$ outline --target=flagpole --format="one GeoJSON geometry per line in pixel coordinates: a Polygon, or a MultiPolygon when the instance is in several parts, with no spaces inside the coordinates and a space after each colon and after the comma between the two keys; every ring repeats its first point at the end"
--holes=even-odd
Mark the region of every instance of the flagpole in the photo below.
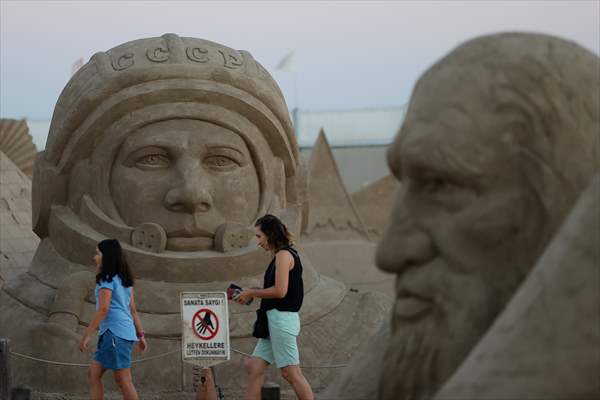
{"type": "Polygon", "coordinates": [[[292,73],[294,97],[294,107],[292,111],[292,115],[294,128],[297,133],[298,125],[298,116],[299,108],[298,99],[297,86],[296,77],[296,73],[294,70],[292,73]]]}
{"type": "MultiPolygon", "coordinates": [[[[293,87],[293,102],[292,115],[295,120],[295,116],[299,108],[299,99],[297,83],[297,76],[296,71],[294,65],[294,50],[292,50],[283,57],[278,64],[275,69],[276,71],[280,71],[288,73],[291,75],[293,87]]],[[[293,124],[295,125],[296,120],[293,124]]]]}
{"type": "Polygon", "coordinates": [[[297,75],[295,71],[292,72],[292,73],[294,93],[294,104],[296,109],[299,109],[299,104],[297,86],[297,75]]]}

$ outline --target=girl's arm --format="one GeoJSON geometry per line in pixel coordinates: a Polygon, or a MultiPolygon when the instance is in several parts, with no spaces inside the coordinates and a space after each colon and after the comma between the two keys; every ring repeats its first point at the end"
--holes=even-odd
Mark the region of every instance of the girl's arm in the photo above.
{"type": "Polygon", "coordinates": [[[268,298],[283,298],[287,293],[289,281],[289,272],[294,264],[294,260],[291,254],[287,251],[279,251],[276,255],[275,268],[276,266],[275,285],[264,289],[244,289],[235,299],[239,304],[244,304],[254,297],[270,299],[268,298]]]}
{"type": "Polygon", "coordinates": [[[134,290],[132,286],[131,290],[130,309],[132,317],[135,327],[136,331],[136,335],[139,339],[139,344],[138,344],[140,352],[144,352],[147,348],[147,343],[145,339],[145,333],[142,326],[141,321],[138,315],[135,303],[134,296],[134,290]]]}
{"type": "Polygon", "coordinates": [[[110,305],[112,294],[112,289],[102,288],[99,291],[99,305],[89,325],[85,331],[83,336],[80,342],[79,347],[80,351],[82,352],[86,349],[90,339],[91,334],[96,331],[101,322],[105,319],[108,313],[110,305]]]}
{"type": "Polygon", "coordinates": [[[131,314],[135,327],[136,331],[136,335],[139,337],[144,334],[144,330],[143,330],[141,322],[138,315],[135,303],[134,294],[134,290],[132,287],[131,291],[130,306],[130,310],[131,314]]]}

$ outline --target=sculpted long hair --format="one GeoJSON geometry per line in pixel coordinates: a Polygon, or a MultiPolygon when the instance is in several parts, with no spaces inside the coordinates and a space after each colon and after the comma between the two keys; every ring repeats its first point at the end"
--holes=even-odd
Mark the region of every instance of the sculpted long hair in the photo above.
{"type": "Polygon", "coordinates": [[[265,235],[270,248],[276,252],[283,248],[293,244],[293,235],[288,230],[284,223],[280,219],[275,216],[270,214],[267,214],[257,220],[254,227],[259,227],[260,229],[265,235]]]}
{"type": "Polygon", "coordinates": [[[99,242],[97,246],[102,255],[102,261],[100,271],[96,276],[96,282],[99,283],[102,281],[111,282],[114,276],[118,274],[124,287],[130,287],[134,285],[134,278],[118,240],[114,239],[106,239],[99,242]]]}

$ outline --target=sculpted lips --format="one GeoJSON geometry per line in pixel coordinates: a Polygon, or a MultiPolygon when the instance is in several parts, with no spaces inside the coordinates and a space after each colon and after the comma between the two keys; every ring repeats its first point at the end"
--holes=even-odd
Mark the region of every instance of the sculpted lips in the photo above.
{"type": "Polygon", "coordinates": [[[394,311],[395,319],[402,320],[415,320],[420,318],[429,313],[432,309],[434,304],[431,298],[415,290],[406,288],[402,282],[398,282],[396,293],[397,294],[394,311]]]}
{"type": "Polygon", "coordinates": [[[192,231],[184,230],[175,231],[168,234],[166,249],[173,251],[204,251],[213,249],[214,245],[214,234],[205,230],[200,229],[192,231]]]}
{"type": "Polygon", "coordinates": [[[435,282],[438,282],[440,276],[439,271],[444,269],[439,258],[433,258],[418,265],[414,265],[404,270],[401,274],[397,275],[396,282],[396,296],[394,308],[394,316],[397,321],[415,321],[429,314],[434,309],[435,303],[433,294],[437,291],[435,282]]]}
{"type": "Polygon", "coordinates": [[[429,312],[433,306],[433,302],[429,299],[407,292],[398,294],[395,305],[395,314],[396,318],[406,320],[418,319],[429,312]]]}

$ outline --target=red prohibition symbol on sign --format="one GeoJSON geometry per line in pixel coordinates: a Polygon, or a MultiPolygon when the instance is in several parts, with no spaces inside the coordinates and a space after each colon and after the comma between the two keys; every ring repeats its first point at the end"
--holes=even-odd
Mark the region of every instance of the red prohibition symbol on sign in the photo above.
{"type": "Polygon", "coordinates": [[[219,322],[217,317],[215,313],[211,310],[206,308],[202,308],[193,315],[192,322],[192,327],[194,332],[200,339],[205,340],[209,340],[213,338],[217,333],[219,328],[219,322]]]}

